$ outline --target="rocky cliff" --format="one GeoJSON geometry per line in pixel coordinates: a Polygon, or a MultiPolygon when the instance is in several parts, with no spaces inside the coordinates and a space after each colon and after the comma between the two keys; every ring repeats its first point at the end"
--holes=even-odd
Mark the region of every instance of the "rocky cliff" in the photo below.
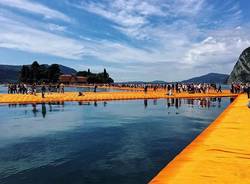
{"type": "Polygon", "coordinates": [[[233,70],[230,75],[228,79],[228,83],[237,82],[250,82],[250,47],[243,51],[233,69],[233,70]]]}

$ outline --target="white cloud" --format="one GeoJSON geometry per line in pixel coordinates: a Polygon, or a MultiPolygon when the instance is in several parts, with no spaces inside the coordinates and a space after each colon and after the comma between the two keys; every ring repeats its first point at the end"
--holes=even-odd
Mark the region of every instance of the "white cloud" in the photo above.
{"type": "Polygon", "coordinates": [[[27,0],[0,0],[0,5],[4,5],[5,6],[19,9],[30,13],[37,14],[44,16],[44,18],[49,19],[59,19],[65,21],[70,22],[71,20],[68,16],[56,10],[50,8],[44,5],[27,0]]]}
{"type": "MultiPolygon", "coordinates": [[[[66,31],[73,31],[68,28],[54,23],[47,24],[43,23],[31,24],[29,20],[15,17],[9,18],[0,17],[0,47],[22,50],[26,52],[42,53],[69,59],[84,60],[86,56],[90,56],[98,61],[111,64],[112,71],[121,80],[127,76],[130,71],[131,78],[137,75],[140,77],[145,73],[150,73],[157,79],[166,77],[171,80],[184,78],[188,75],[194,73],[214,71],[222,71],[229,72],[231,64],[235,62],[241,51],[246,47],[250,45],[250,37],[248,24],[239,24],[242,15],[238,5],[229,0],[221,6],[217,6],[212,4],[208,5],[207,0],[147,0],[143,1],[139,0],[105,0],[97,2],[93,1],[82,1],[83,4],[70,6],[71,8],[77,6],[87,11],[105,18],[112,22],[111,26],[122,33],[128,36],[132,42],[126,41],[113,41],[122,39],[107,40],[96,37],[87,37],[83,34],[79,33],[79,39],[67,37],[66,31]],[[126,69],[118,69],[112,65],[119,64],[126,69]]],[[[63,19],[63,18],[50,12],[50,18],[63,19]]],[[[34,10],[45,17],[46,11],[40,10],[34,10]]],[[[18,0],[11,0],[17,5],[18,0]]],[[[30,1],[24,0],[24,2],[32,3],[30,1]]],[[[97,68],[103,66],[101,63],[97,68]]],[[[7,0],[0,1],[5,3],[7,0]]],[[[108,22],[103,21],[104,24],[108,22]]]]}
{"type": "Polygon", "coordinates": [[[2,17],[0,17],[0,22],[1,26],[0,33],[0,47],[20,50],[28,52],[48,54],[50,55],[62,57],[70,59],[81,59],[84,54],[84,45],[80,42],[76,40],[61,36],[56,35],[48,32],[33,28],[26,25],[17,21],[2,17]]]}

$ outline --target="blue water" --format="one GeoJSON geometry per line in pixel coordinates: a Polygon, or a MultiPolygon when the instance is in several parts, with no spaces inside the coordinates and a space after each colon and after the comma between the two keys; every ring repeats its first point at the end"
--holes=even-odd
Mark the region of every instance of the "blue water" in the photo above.
{"type": "Polygon", "coordinates": [[[65,103],[22,105],[0,105],[0,183],[9,184],[103,184],[134,184],[147,183],[171,160],[220,114],[230,102],[230,98],[220,99],[192,100],[150,100],[102,102],[94,103],[65,103]]]}

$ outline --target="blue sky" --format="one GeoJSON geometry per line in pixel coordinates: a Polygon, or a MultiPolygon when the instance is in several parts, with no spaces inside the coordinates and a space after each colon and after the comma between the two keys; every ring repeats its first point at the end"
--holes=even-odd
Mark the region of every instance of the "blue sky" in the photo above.
{"type": "Polygon", "coordinates": [[[78,70],[85,70],[89,68],[93,71],[98,72],[106,68],[113,78],[117,81],[143,80],[148,81],[156,80],[175,81],[212,72],[229,73],[243,49],[250,47],[250,1],[245,0],[118,0],[20,0],[0,0],[0,64],[28,64],[35,60],[41,63],[58,63],[72,67],[78,70]]]}

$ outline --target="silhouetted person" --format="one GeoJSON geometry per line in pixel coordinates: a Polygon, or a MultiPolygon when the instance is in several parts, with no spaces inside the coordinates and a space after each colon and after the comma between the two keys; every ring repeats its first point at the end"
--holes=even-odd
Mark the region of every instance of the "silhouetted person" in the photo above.
{"type": "Polygon", "coordinates": [[[250,97],[250,83],[248,83],[247,90],[248,100],[250,97]]]}
{"type": "Polygon", "coordinates": [[[84,96],[83,92],[79,92],[78,96],[84,96]]]}
{"type": "Polygon", "coordinates": [[[51,94],[52,94],[52,87],[51,82],[48,86],[48,93],[51,94]]]}
{"type": "Polygon", "coordinates": [[[45,84],[43,84],[41,88],[42,96],[42,98],[45,98],[45,94],[46,90],[45,84]]]}
{"type": "Polygon", "coordinates": [[[34,82],[32,85],[32,94],[35,95],[36,95],[36,84],[34,82]]]}
{"type": "Polygon", "coordinates": [[[217,91],[218,94],[219,92],[222,93],[221,86],[220,84],[217,91]]]}
{"type": "Polygon", "coordinates": [[[62,82],[60,85],[60,92],[63,93],[64,93],[64,84],[62,82]]]}

